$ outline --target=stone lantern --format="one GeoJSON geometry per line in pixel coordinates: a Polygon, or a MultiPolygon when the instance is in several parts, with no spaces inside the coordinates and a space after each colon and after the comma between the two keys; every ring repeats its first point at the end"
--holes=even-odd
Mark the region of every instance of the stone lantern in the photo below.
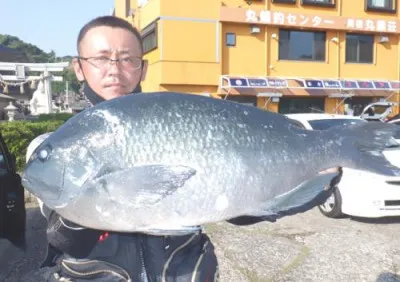
{"type": "Polygon", "coordinates": [[[9,102],[9,105],[3,109],[6,111],[9,118],[9,121],[13,121],[15,118],[18,108],[14,106],[12,102],[9,102]]]}

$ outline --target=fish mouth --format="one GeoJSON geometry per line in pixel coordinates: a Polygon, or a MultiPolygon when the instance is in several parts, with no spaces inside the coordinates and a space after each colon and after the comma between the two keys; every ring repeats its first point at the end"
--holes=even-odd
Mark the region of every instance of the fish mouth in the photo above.
{"type": "Polygon", "coordinates": [[[22,186],[36,197],[41,200],[44,204],[50,208],[56,208],[61,207],[66,205],[65,201],[61,201],[64,191],[65,164],[63,166],[60,180],[59,185],[55,184],[51,184],[45,180],[48,178],[42,179],[35,174],[31,173],[24,172],[21,177],[21,182],[22,186]],[[59,191],[59,194],[54,192],[59,191]]]}
{"type": "Polygon", "coordinates": [[[31,193],[36,197],[41,200],[44,204],[50,208],[54,208],[64,204],[60,202],[60,195],[56,195],[54,194],[49,191],[53,191],[59,187],[51,186],[50,186],[46,183],[39,180],[30,180],[22,176],[21,180],[23,187],[31,193]]]}
{"type": "Polygon", "coordinates": [[[62,209],[69,205],[77,199],[83,191],[86,186],[90,184],[91,179],[95,177],[100,171],[97,160],[94,153],[90,149],[85,146],[87,153],[87,157],[93,160],[93,164],[89,168],[80,170],[77,168],[71,171],[69,162],[64,160],[51,164],[51,167],[44,169],[32,163],[27,165],[21,178],[22,183],[25,188],[44,203],[48,207],[52,209],[62,209]],[[55,170],[54,165],[59,168],[55,170]]]}

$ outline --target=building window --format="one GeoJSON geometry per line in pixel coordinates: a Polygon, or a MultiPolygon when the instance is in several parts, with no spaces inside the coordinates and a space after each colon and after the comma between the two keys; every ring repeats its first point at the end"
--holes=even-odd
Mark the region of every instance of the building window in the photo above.
{"type": "Polygon", "coordinates": [[[296,0],[272,0],[272,3],[296,3],[296,0]]]}
{"type": "Polygon", "coordinates": [[[157,48],[157,22],[155,22],[150,24],[142,30],[141,34],[143,43],[143,52],[146,53],[147,53],[157,48]]]}
{"type": "Polygon", "coordinates": [[[226,33],[226,46],[236,46],[236,34],[234,33],[226,33]]]}
{"type": "Polygon", "coordinates": [[[365,107],[369,104],[373,102],[373,99],[370,97],[352,97],[347,99],[344,105],[345,113],[345,114],[350,115],[358,116],[361,115],[362,112],[365,107]]]}
{"type": "Polygon", "coordinates": [[[357,34],[346,34],[346,62],[355,63],[373,63],[373,53],[374,37],[373,35],[357,34]]]}
{"type": "Polygon", "coordinates": [[[397,8],[396,5],[396,1],[394,0],[366,0],[366,10],[369,11],[378,11],[395,13],[397,8]]]}
{"type": "Polygon", "coordinates": [[[278,112],[281,114],[304,113],[321,113],[325,112],[325,102],[324,97],[304,97],[300,98],[290,97],[281,97],[278,107],[278,112]]]}
{"type": "Polygon", "coordinates": [[[302,5],[306,5],[321,6],[334,7],[335,5],[335,0],[302,0],[302,5]]]}
{"type": "Polygon", "coordinates": [[[299,31],[293,30],[280,29],[279,34],[279,60],[288,60],[311,61],[325,61],[325,50],[326,32],[299,31]]]}

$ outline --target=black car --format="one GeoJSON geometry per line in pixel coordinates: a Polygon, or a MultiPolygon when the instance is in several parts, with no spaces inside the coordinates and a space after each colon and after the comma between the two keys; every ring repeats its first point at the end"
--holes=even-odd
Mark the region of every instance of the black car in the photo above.
{"type": "Polygon", "coordinates": [[[19,247],[25,247],[25,233],[26,213],[24,195],[24,189],[21,183],[21,179],[16,170],[15,156],[10,153],[0,132],[0,239],[7,239],[15,245],[19,247]]]}

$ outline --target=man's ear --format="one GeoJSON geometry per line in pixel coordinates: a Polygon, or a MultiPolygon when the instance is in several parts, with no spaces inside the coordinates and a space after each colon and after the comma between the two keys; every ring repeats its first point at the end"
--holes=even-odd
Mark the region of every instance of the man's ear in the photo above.
{"type": "Polygon", "coordinates": [[[148,60],[143,60],[142,73],[141,77],[141,81],[144,81],[146,77],[147,73],[148,65],[148,60]]]}
{"type": "Polygon", "coordinates": [[[78,58],[73,58],[72,62],[73,64],[73,66],[77,80],[81,82],[85,80],[85,79],[81,65],[78,58]]]}

